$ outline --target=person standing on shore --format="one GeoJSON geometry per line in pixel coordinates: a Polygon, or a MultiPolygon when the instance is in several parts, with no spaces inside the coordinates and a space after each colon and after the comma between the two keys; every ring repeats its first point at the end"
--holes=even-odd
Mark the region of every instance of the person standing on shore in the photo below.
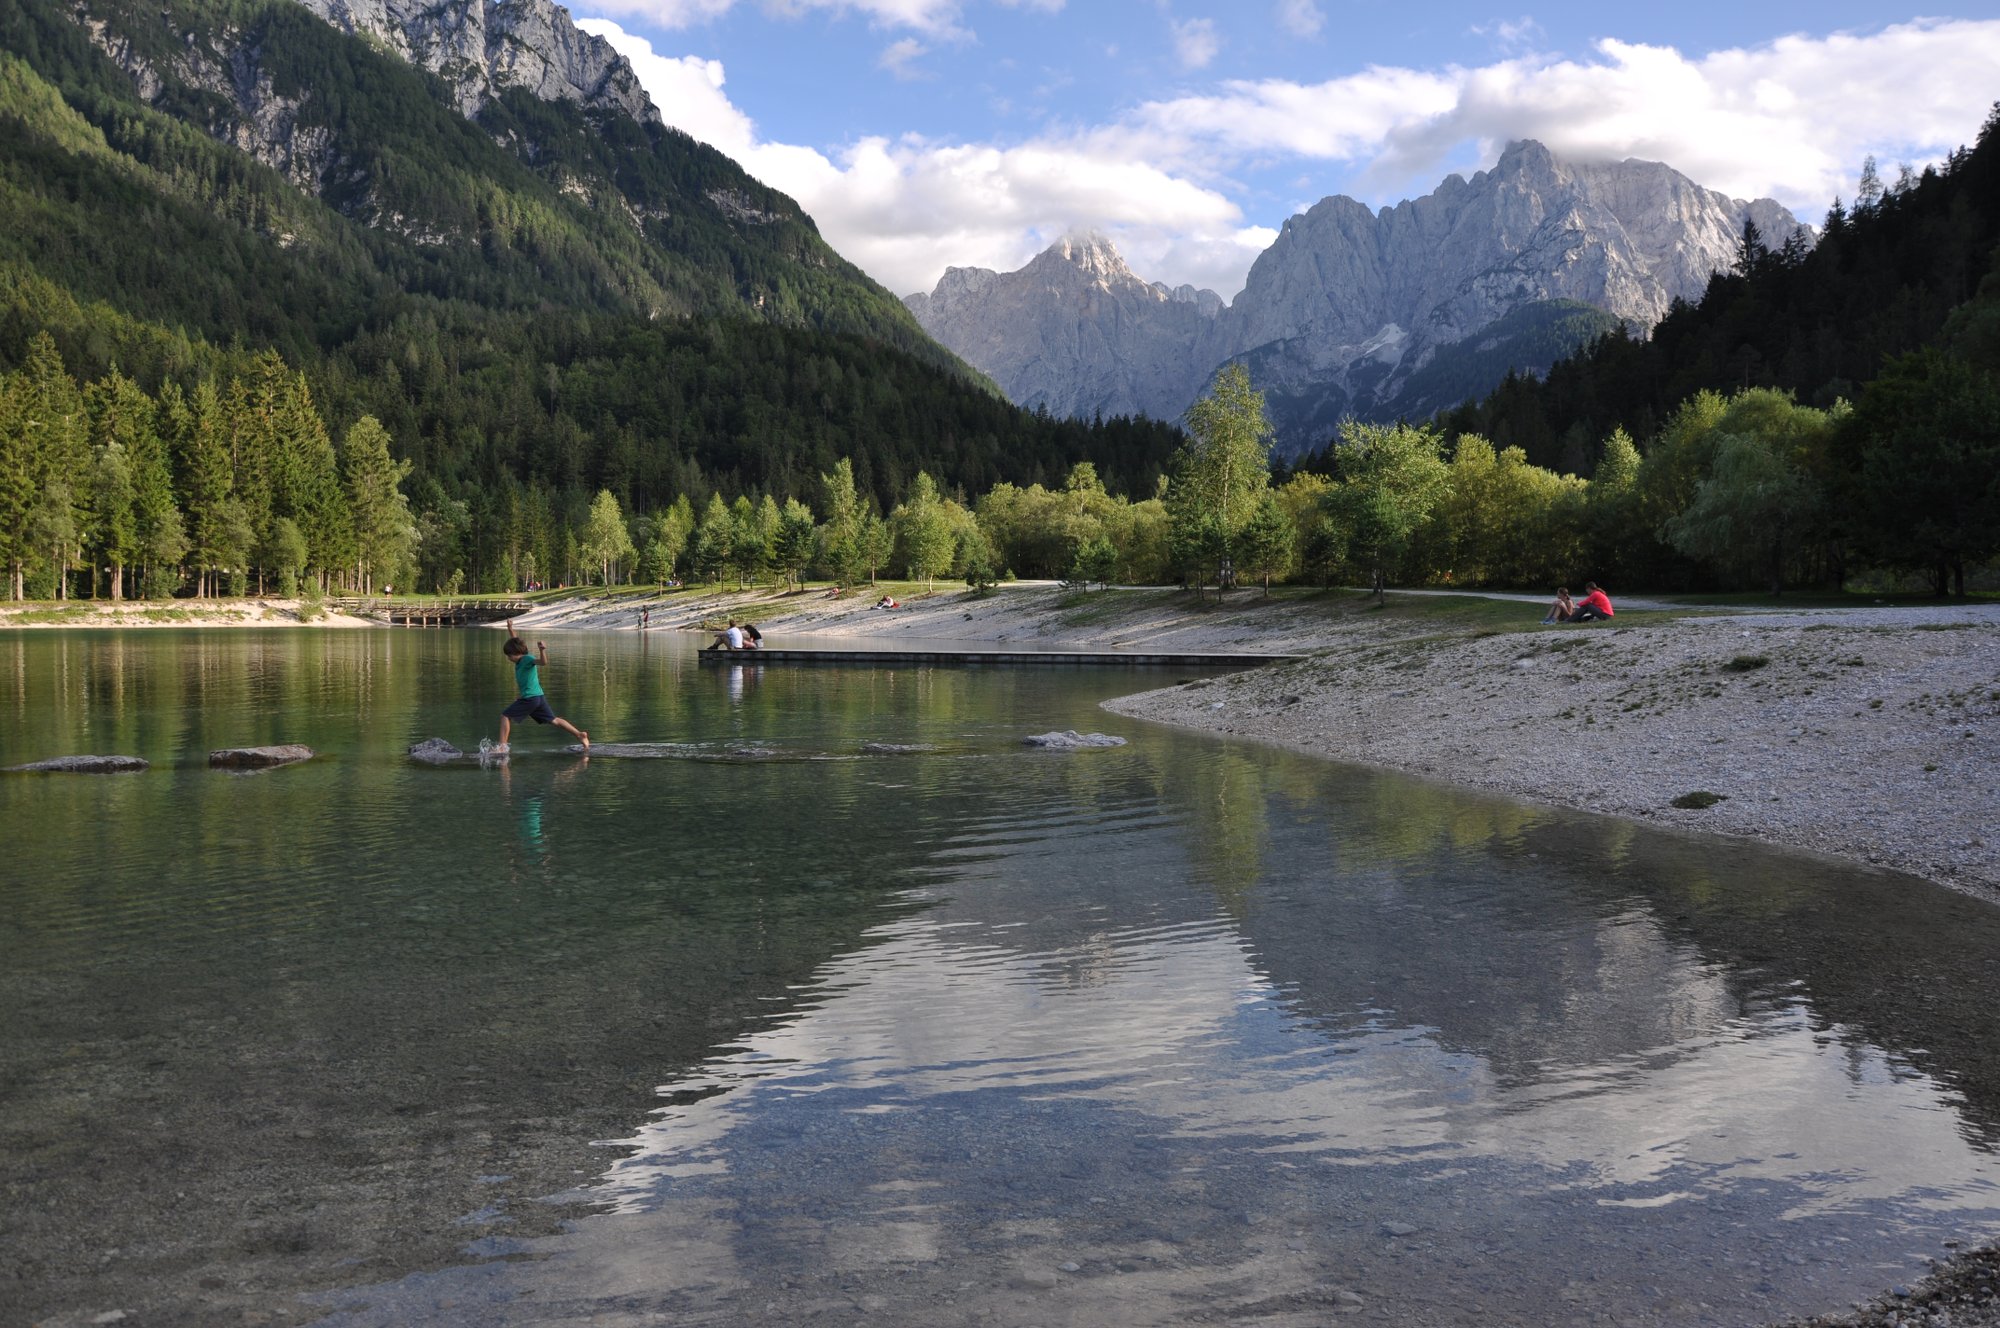
{"type": "Polygon", "coordinates": [[[524,641],[515,633],[512,620],[507,621],[509,636],[503,650],[515,669],[518,698],[502,712],[499,743],[492,751],[503,754],[508,752],[512,723],[518,719],[532,719],[539,724],[553,724],[573,734],[587,751],[590,745],[588,734],[554,713],[543,690],[539,677],[539,669],[546,664],[546,645],[538,639],[536,654],[531,656],[524,641]]]}
{"type": "Polygon", "coordinates": [[[1567,621],[1579,622],[1601,619],[1608,620],[1616,615],[1607,594],[1593,582],[1586,582],[1586,593],[1567,621]]]}

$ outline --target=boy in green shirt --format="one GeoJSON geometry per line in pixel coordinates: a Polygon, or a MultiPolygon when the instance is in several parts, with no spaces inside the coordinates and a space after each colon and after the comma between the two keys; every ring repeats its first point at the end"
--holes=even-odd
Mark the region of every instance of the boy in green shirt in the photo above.
{"type": "Polygon", "coordinates": [[[504,647],[504,653],[513,665],[516,673],[518,698],[502,712],[499,742],[492,752],[504,754],[509,750],[509,738],[513,721],[531,718],[542,725],[552,723],[576,736],[587,752],[590,744],[588,734],[554,713],[543,691],[538,674],[539,668],[547,663],[545,642],[537,641],[537,655],[530,656],[525,642],[515,634],[512,620],[508,620],[509,637],[504,647]]]}

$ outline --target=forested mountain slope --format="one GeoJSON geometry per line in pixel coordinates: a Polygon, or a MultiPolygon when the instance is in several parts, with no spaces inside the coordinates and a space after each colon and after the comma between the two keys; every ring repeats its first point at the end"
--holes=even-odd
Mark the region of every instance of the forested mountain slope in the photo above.
{"type": "Polygon", "coordinates": [[[115,365],[147,389],[242,370],[253,352],[273,348],[306,374],[331,428],[373,413],[416,468],[408,484],[421,510],[455,499],[479,514],[526,488],[578,517],[591,491],[608,486],[638,512],[716,490],[810,496],[819,474],[852,455],[858,481],[886,504],[918,469],[977,490],[999,479],[1060,479],[1074,460],[1092,458],[1111,483],[1149,488],[1174,439],[1167,428],[1058,422],[1017,411],[921,331],[900,303],[831,251],[798,207],[710,149],[619,104],[542,99],[520,86],[492,85],[468,118],[463,88],[407,61],[373,37],[342,32],[291,0],[87,0],[77,7],[0,0],[0,370],[21,364],[35,331],[51,331],[71,372],[88,381],[115,365]]]}

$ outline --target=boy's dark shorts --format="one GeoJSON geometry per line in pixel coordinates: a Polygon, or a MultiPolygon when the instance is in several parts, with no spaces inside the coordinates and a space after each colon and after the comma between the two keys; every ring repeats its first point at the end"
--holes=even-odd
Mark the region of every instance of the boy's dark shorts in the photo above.
{"type": "Polygon", "coordinates": [[[531,719],[540,724],[552,724],[556,717],[545,696],[538,695],[530,697],[520,697],[503,711],[503,715],[510,720],[517,721],[531,719]]]}

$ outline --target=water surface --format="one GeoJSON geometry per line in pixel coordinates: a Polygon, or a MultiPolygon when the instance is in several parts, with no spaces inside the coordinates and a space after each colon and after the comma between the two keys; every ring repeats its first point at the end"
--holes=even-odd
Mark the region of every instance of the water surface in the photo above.
{"type": "Polygon", "coordinates": [[[1994,910],[1900,877],[1491,799],[1141,725],[1095,709],[1146,676],[1065,671],[697,667],[681,638],[553,635],[546,680],[555,708],[627,755],[580,760],[529,725],[507,763],[424,769],[401,752],[430,735],[474,747],[512,686],[493,632],[151,632],[0,635],[8,681],[0,765],[68,752],[132,752],[156,762],[141,776],[0,778],[0,1244],[22,1253],[0,1289],[0,1322],[125,1309],[153,1324],[327,1317],[338,1324],[725,1323],[1320,1323],[1345,1312],[1409,1323],[1742,1323],[1831,1308],[1915,1274],[1943,1240],[2000,1231],[2000,1073],[1988,1033],[2000,942],[1994,910]],[[311,764],[243,777],[205,769],[207,748],[282,740],[322,750],[311,764]],[[1058,727],[1121,733],[1127,747],[1056,755],[1018,741],[1058,727]]]}

